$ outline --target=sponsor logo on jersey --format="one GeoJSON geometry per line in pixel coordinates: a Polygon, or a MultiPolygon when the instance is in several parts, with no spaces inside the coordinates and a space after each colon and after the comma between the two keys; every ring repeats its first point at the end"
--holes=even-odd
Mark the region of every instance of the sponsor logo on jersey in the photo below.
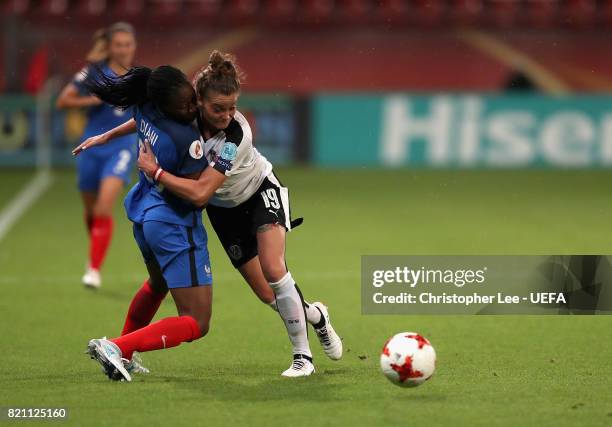
{"type": "Polygon", "coordinates": [[[193,159],[200,159],[204,156],[204,151],[201,142],[197,140],[196,140],[191,143],[189,150],[189,153],[193,159]]]}
{"type": "Polygon", "coordinates": [[[222,147],[220,155],[221,158],[231,161],[235,159],[237,155],[237,147],[234,143],[227,141],[222,147]]]}
{"type": "Polygon", "coordinates": [[[232,166],[232,164],[228,161],[218,156],[217,157],[215,160],[215,164],[217,165],[225,171],[227,171],[231,170],[232,166]]]}

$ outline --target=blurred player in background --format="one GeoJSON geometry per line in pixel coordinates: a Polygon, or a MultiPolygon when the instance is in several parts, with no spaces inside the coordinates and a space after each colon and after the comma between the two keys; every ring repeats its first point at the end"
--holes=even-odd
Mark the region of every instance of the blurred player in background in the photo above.
{"type": "MultiPolygon", "coordinates": [[[[112,213],[115,202],[123,187],[129,183],[131,170],[135,157],[135,135],[127,135],[115,139],[112,144],[93,148],[82,154],[77,160],[78,180],[78,187],[81,193],[85,212],[84,215],[90,241],[88,266],[82,280],[85,287],[98,288],[102,285],[100,271],[112,237],[113,225],[112,213]]],[[[91,136],[99,134],[111,129],[132,117],[132,109],[122,110],[106,104],[88,92],[84,86],[85,75],[100,72],[113,77],[124,75],[132,66],[136,48],[136,42],[133,28],[130,24],[119,22],[95,33],[93,46],[87,57],[88,63],[61,92],[57,101],[57,108],[87,108],[87,124],[81,140],[85,140],[91,136]]]]}

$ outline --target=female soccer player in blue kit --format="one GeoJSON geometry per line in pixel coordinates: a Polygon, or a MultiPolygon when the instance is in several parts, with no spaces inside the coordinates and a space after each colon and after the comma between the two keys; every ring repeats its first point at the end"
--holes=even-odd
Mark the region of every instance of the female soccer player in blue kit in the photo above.
{"type": "MultiPolygon", "coordinates": [[[[125,109],[133,107],[139,143],[146,140],[159,165],[159,170],[148,176],[141,172],[137,183],[127,195],[124,204],[128,217],[133,223],[133,232],[150,276],[147,282],[150,291],[163,295],[169,290],[177,306],[178,316],[165,318],[114,339],[92,339],[87,347],[90,356],[98,361],[109,378],[131,380],[129,361],[135,351],[142,352],[173,347],[202,337],[208,332],[212,305],[212,276],[207,247],[207,236],[202,221],[200,208],[166,191],[158,182],[164,170],[188,179],[196,179],[208,174],[214,188],[222,183],[218,173],[207,167],[208,162],[204,156],[202,140],[196,127],[192,123],[198,114],[195,91],[181,71],[169,66],[160,66],[153,70],[143,67],[133,68],[121,78],[93,72],[84,82],[88,90],[109,104],[125,109]]],[[[94,148],[82,145],[75,150],[75,154],[94,148]]]]}
{"type": "MultiPolygon", "coordinates": [[[[207,209],[210,220],[231,261],[260,299],[278,311],[285,324],[293,349],[293,363],[282,375],[289,377],[307,376],[315,372],[308,340],[306,321],[312,325],[327,356],[336,361],[342,357],[342,341],[330,323],[327,307],[317,302],[310,304],[304,300],[285,263],[285,233],[291,229],[288,189],[282,186],[272,171],[272,166],[253,146],[250,126],[242,114],[235,109],[240,92],[240,73],[231,56],[214,50],[210,57],[208,66],[202,69],[195,80],[200,108],[199,126],[201,134],[205,138],[204,151],[210,163],[211,174],[203,174],[196,181],[182,179],[169,172],[162,172],[151,153],[141,151],[138,162],[140,168],[150,175],[160,173],[159,180],[169,190],[197,205],[209,202],[207,209]],[[218,188],[211,186],[211,176],[223,177],[218,188]]],[[[132,301],[124,329],[130,331],[130,323],[145,324],[151,321],[164,296],[148,291],[144,286],[132,301]]],[[[106,134],[85,140],[84,145],[95,145],[106,142],[112,135],[106,134]]],[[[132,121],[110,132],[121,134],[137,125],[132,121]]]]}
{"type": "MultiPolygon", "coordinates": [[[[101,277],[100,272],[112,235],[113,224],[112,215],[113,206],[123,187],[129,182],[130,174],[135,157],[135,135],[126,135],[116,139],[112,144],[91,149],[79,157],[77,162],[78,178],[78,187],[81,193],[85,212],[85,219],[90,241],[88,266],[82,280],[85,286],[93,288],[101,287],[101,277]]],[[[117,23],[97,33],[92,51],[88,57],[90,64],[83,68],[63,90],[57,101],[57,108],[87,108],[87,123],[82,140],[106,131],[123,123],[132,116],[131,109],[122,110],[105,103],[88,92],[83,83],[85,76],[95,71],[112,76],[124,75],[131,68],[136,46],[133,27],[126,23],[117,23]]]]}

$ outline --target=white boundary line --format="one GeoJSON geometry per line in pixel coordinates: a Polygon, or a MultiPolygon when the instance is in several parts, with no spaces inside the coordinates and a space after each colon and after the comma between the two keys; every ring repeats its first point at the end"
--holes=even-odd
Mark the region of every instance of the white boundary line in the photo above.
{"type": "Polygon", "coordinates": [[[4,210],[0,211],[0,242],[6,236],[12,227],[20,218],[42,195],[49,187],[53,181],[53,177],[49,170],[44,169],[37,172],[35,176],[30,181],[9,203],[4,210]]]}

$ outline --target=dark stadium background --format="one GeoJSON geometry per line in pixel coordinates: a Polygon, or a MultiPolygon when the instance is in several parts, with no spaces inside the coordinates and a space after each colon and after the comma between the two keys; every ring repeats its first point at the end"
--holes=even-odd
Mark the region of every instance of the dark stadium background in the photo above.
{"type": "MultiPolygon", "coordinates": [[[[120,19],[134,23],[138,37],[137,64],[146,65],[175,64],[191,76],[203,65],[209,51],[215,47],[235,53],[248,76],[243,93],[262,97],[242,104],[256,130],[260,148],[278,163],[315,163],[320,156],[314,151],[317,125],[312,112],[319,97],[341,93],[465,93],[498,94],[505,91],[535,92],[553,95],[598,94],[612,89],[612,60],[608,52],[612,22],[612,2],[608,0],[344,0],[226,0],[181,1],[177,0],[4,0],[1,5],[2,27],[0,34],[0,91],[5,97],[40,94],[52,78],[51,95],[82,66],[94,30],[120,19]]],[[[28,164],[23,152],[35,147],[33,103],[24,109],[4,106],[2,136],[5,141],[0,160],[3,164],[28,164]]],[[[83,119],[78,113],[50,113],[51,151],[65,164],[70,160],[60,156],[79,139],[83,119]]],[[[2,105],[16,105],[17,99],[3,98],[2,105]]]]}

